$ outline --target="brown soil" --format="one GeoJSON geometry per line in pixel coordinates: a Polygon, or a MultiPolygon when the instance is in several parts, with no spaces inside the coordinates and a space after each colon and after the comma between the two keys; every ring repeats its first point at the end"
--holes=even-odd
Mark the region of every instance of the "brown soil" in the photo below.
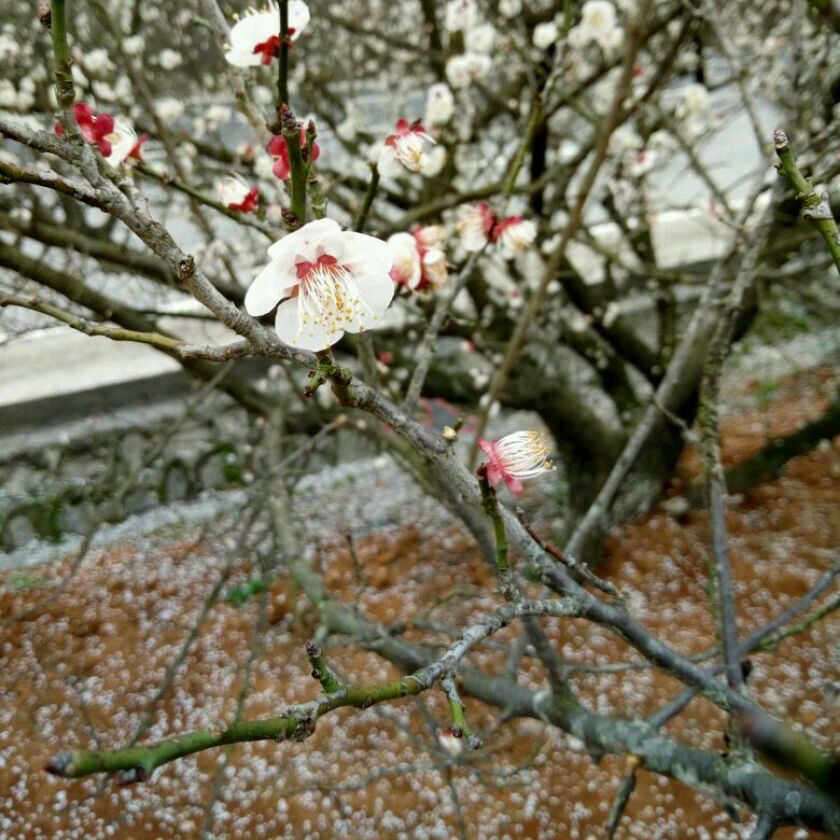
{"type": "MultiPolygon", "coordinates": [[[[89,557],[64,593],[53,597],[69,563],[0,577],[0,697],[0,836],[11,838],[199,838],[220,753],[206,753],[165,766],[148,783],[122,788],[91,779],[71,782],[50,777],[40,769],[52,754],[74,744],[120,747],[130,738],[222,568],[230,549],[222,538],[118,545],[89,557]]],[[[442,838],[455,837],[459,807],[467,838],[599,838],[603,827],[624,763],[618,756],[595,763],[575,739],[530,720],[499,724],[495,710],[470,702],[469,718],[485,739],[483,749],[452,765],[436,746],[433,729],[447,721],[442,697],[436,692],[417,703],[407,700],[363,712],[345,709],[322,720],[314,736],[302,743],[243,745],[232,753],[214,812],[213,838],[442,838]]],[[[781,479],[733,500],[728,518],[742,634],[767,621],[807,590],[834,559],[840,539],[840,439],[790,463],[781,479]]],[[[374,537],[358,545],[361,581],[343,542],[322,546],[320,560],[329,586],[387,625],[423,619],[453,625],[496,604],[491,576],[457,528],[429,540],[408,527],[400,535],[374,537]]],[[[697,511],[679,521],[657,512],[612,534],[604,575],[628,594],[633,614],[685,654],[703,651],[715,641],[706,591],[707,516],[697,511]]],[[[770,711],[800,725],[822,749],[839,749],[840,621],[831,617],[753,659],[751,691],[770,711]]],[[[231,720],[257,611],[257,598],[238,608],[223,602],[213,609],[144,740],[231,720]]],[[[315,629],[304,598],[281,576],[269,590],[268,626],[243,713],[250,718],[274,715],[285,703],[312,698],[318,688],[310,676],[302,645],[315,629]]],[[[732,838],[749,836],[750,817],[739,825],[709,794],[642,772],[617,837],[732,838]]],[[[825,384],[816,377],[786,384],[779,400],[766,410],[745,408],[725,421],[727,459],[741,459],[771,435],[787,432],[819,411],[825,384]]],[[[649,714],[680,690],[676,682],[652,669],[613,674],[580,673],[573,681],[583,700],[598,711],[632,716],[649,714]]],[[[563,659],[595,666],[638,658],[605,630],[574,619],[547,623],[563,659]]],[[[686,743],[723,750],[723,716],[706,702],[697,699],[667,731],[686,743]]],[[[394,676],[376,657],[338,646],[328,651],[335,668],[361,682],[394,676]]],[[[501,668],[500,653],[489,645],[475,655],[476,663],[501,668]]],[[[539,687],[542,675],[532,666],[522,680],[539,687]]],[[[790,828],[775,835],[781,838],[816,836],[790,828]]],[[[407,638],[430,638],[429,632],[408,628],[407,638]]],[[[240,582],[251,573],[246,563],[233,577],[240,582]]]]}

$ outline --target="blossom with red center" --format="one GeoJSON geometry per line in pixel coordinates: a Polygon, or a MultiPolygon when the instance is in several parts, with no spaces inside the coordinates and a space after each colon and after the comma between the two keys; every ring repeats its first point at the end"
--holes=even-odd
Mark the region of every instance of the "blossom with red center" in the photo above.
{"type": "Polygon", "coordinates": [[[534,242],[537,234],[536,228],[532,222],[517,215],[507,217],[499,221],[493,226],[490,236],[492,242],[498,244],[506,258],[511,258],[523,251],[534,242]]]}
{"type": "MultiPolygon", "coordinates": [[[[110,114],[106,113],[95,114],[91,106],[85,103],[76,103],[73,108],[74,116],[83,138],[87,142],[98,146],[100,152],[104,157],[108,157],[112,150],[111,141],[106,137],[114,130],[114,119],[110,114]]],[[[65,132],[63,125],[58,121],[55,126],[55,133],[60,136],[64,136],[65,132]]]]}
{"type": "Polygon", "coordinates": [[[216,186],[216,192],[221,202],[230,209],[244,213],[257,211],[259,207],[259,198],[260,190],[258,186],[251,186],[244,179],[237,175],[230,175],[221,180],[216,186]]]}
{"type": "Polygon", "coordinates": [[[396,233],[387,240],[394,254],[394,263],[391,273],[392,279],[397,283],[413,291],[420,291],[430,286],[440,285],[447,279],[448,271],[446,256],[442,248],[443,241],[442,228],[438,226],[421,226],[408,233],[396,233]]]}
{"type": "Polygon", "coordinates": [[[493,487],[503,480],[512,494],[519,495],[523,489],[521,481],[536,477],[555,468],[548,457],[552,449],[546,433],[530,431],[518,431],[496,440],[488,441],[482,438],[478,439],[478,445],[488,457],[488,462],[484,467],[489,482],[493,487]]]}
{"type": "Polygon", "coordinates": [[[394,177],[399,174],[401,166],[413,172],[422,172],[429,167],[428,148],[436,142],[427,134],[420,120],[410,123],[405,118],[397,121],[395,133],[388,135],[386,139],[379,158],[379,168],[382,175],[394,177]]]}
{"type": "Polygon", "coordinates": [[[496,222],[496,216],[486,201],[476,205],[461,207],[456,227],[460,235],[462,247],[469,252],[480,251],[490,239],[492,231],[496,222]]]}
{"type": "Polygon", "coordinates": [[[394,283],[390,276],[393,260],[391,248],[384,242],[368,235],[342,230],[333,219],[322,219],[308,223],[268,248],[270,262],[257,276],[246,293],[245,304],[247,311],[254,316],[265,315],[279,303],[274,324],[279,337],[291,346],[314,351],[324,350],[336,343],[347,332],[357,333],[375,325],[385,312],[393,297],[394,283]]]}
{"type": "MultiPolygon", "coordinates": [[[[291,171],[288,148],[285,138],[281,135],[276,135],[271,139],[267,145],[267,150],[274,159],[272,170],[274,174],[278,179],[287,180],[290,176],[291,171]]],[[[311,151],[311,161],[315,161],[319,158],[320,150],[317,143],[313,143],[311,151]]],[[[306,147],[306,129],[302,126],[300,130],[300,142],[302,150],[306,147]]]]}
{"type": "MultiPolygon", "coordinates": [[[[84,140],[89,143],[96,145],[102,155],[114,166],[118,166],[128,158],[142,160],[141,153],[142,144],[148,140],[148,135],[144,134],[139,139],[132,125],[127,119],[120,117],[115,118],[104,112],[95,114],[91,106],[85,103],[75,103],[74,108],[74,116],[84,140]]],[[[55,126],[56,135],[64,136],[65,132],[63,125],[58,121],[55,126]]]]}
{"type": "MultiPolygon", "coordinates": [[[[250,10],[230,29],[230,44],[226,47],[225,58],[231,64],[238,67],[269,65],[275,56],[279,55],[281,44],[279,7],[273,3],[258,11],[250,10]]],[[[285,36],[286,42],[290,44],[296,40],[308,24],[310,17],[308,6],[301,0],[290,0],[288,4],[288,28],[285,36]]]]}

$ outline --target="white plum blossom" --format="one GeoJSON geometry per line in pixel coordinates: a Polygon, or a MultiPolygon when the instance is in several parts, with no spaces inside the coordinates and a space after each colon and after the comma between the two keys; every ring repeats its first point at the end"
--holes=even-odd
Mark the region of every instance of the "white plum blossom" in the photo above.
{"type": "Polygon", "coordinates": [[[446,83],[440,82],[430,86],[427,94],[425,112],[425,120],[431,125],[442,125],[448,123],[454,113],[455,102],[452,92],[446,83]]]}
{"type": "Polygon", "coordinates": [[[178,119],[184,112],[184,103],[180,100],[173,97],[168,97],[157,101],[156,106],[159,117],[166,123],[170,123],[178,119]]]}
{"type": "Polygon", "coordinates": [[[684,90],[681,101],[677,104],[676,113],[677,117],[681,119],[686,130],[691,135],[696,135],[702,132],[707,126],[711,112],[711,97],[706,87],[698,82],[687,86],[684,90]]]}
{"type": "Polygon", "coordinates": [[[551,442],[545,433],[536,431],[517,431],[496,440],[490,441],[480,438],[477,444],[488,457],[488,462],[485,468],[488,481],[492,486],[504,481],[511,493],[517,495],[522,492],[522,481],[538,476],[555,469],[549,458],[551,451],[551,442]]]}
{"type": "Polygon", "coordinates": [[[524,251],[535,241],[537,234],[536,226],[529,220],[524,219],[520,216],[510,216],[496,223],[491,232],[491,240],[498,244],[504,257],[510,259],[524,251]]]}
{"type": "Polygon", "coordinates": [[[253,212],[259,207],[259,187],[251,185],[240,176],[235,174],[224,177],[216,185],[215,190],[220,202],[230,209],[242,212],[253,212]]]}
{"type": "Polygon", "coordinates": [[[456,227],[463,249],[469,252],[478,252],[488,243],[496,219],[488,203],[483,201],[480,205],[467,205],[459,209],[456,227]]]}
{"type": "Polygon", "coordinates": [[[479,23],[479,10],[475,0],[451,0],[447,4],[444,17],[444,27],[449,32],[461,31],[473,28],[479,23]]]}
{"type": "Polygon", "coordinates": [[[122,44],[123,49],[126,54],[133,56],[140,55],[145,47],[145,40],[141,34],[136,34],[125,38],[122,44]]]}
{"type": "MultiPolygon", "coordinates": [[[[240,67],[258,66],[262,64],[270,64],[273,57],[279,54],[280,46],[280,18],[279,7],[272,4],[258,11],[251,10],[235,23],[230,32],[230,44],[225,53],[225,58],[230,64],[240,67]]],[[[291,41],[296,40],[307,25],[310,19],[309,8],[303,0],[288,0],[288,32],[286,36],[291,41]]]]}
{"type": "Polygon", "coordinates": [[[183,63],[183,58],[180,53],[170,48],[164,48],[159,55],[159,62],[162,68],[168,70],[174,69],[183,63]]]}
{"type": "Polygon", "coordinates": [[[463,736],[459,733],[457,736],[452,729],[447,728],[437,732],[437,739],[441,748],[453,759],[459,757],[466,749],[463,736]]]}
{"type": "Polygon", "coordinates": [[[12,108],[15,106],[17,98],[17,92],[12,82],[7,79],[0,79],[0,107],[5,108],[12,108]]]}
{"type": "Polygon", "coordinates": [[[407,120],[401,119],[397,122],[395,132],[387,137],[379,155],[378,165],[382,175],[388,177],[395,177],[400,174],[401,166],[413,172],[423,173],[431,167],[428,150],[435,142],[426,132],[422,124],[418,120],[410,124],[407,120]]]}
{"type": "Polygon", "coordinates": [[[482,54],[487,54],[491,52],[495,43],[496,32],[491,23],[483,23],[469,29],[465,34],[465,45],[468,52],[482,54]]]}
{"type": "Polygon", "coordinates": [[[623,40],[623,34],[618,21],[615,8],[609,0],[587,0],[582,9],[582,18],[580,24],[570,32],[570,42],[576,46],[584,46],[592,42],[596,43],[606,51],[615,51],[621,44],[623,40]]]}
{"type": "Polygon", "coordinates": [[[489,56],[476,53],[464,53],[450,58],[445,69],[447,79],[453,88],[462,89],[470,86],[473,82],[485,79],[492,68],[492,61],[489,56]]]}
{"type": "Polygon", "coordinates": [[[85,68],[89,73],[96,74],[104,74],[113,68],[107,50],[103,48],[97,48],[87,52],[84,56],[84,64],[85,68]]]}
{"type": "Polygon", "coordinates": [[[140,144],[137,134],[130,122],[126,118],[118,117],[114,121],[113,131],[105,137],[111,144],[111,153],[107,160],[111,165],[116,167],[126,160],[140,144]]]}
{"type": "Polygon", "coordinates": [[[0,34],[0,59],[4,62],[11,62],[16,58],[19,52],[19,46],[16,40],[8,34],[4,32],[0,34]]]}
{"type": "Polygon", "coordinates": [[[386,242],[364,234],[342,230],[334,220],[326,218],[310,222],[272,245],[268,250],[270,261],[254,280],[245,296],[245,307],[252,316],[265,315],[278,304],[275,325],[278,336],[292,346],[313,351],[324,350],[336,343],[347,332],[357,333],[374,326],[384,313],[393,298],[394,283],[390,276],[393,263],[392,250],[386,242]]]}
{"type": "Polygon", "coordinates": [[[520,14],[522,7],[521,0],[499,0],[498,7],[499,12],[504,16],[510,18],[514,17],[520,14]]]}
{"type": "Polygon", "coordinates": [[[548,21],[537,25],[534,29],[533,34],[533,43],[536,48],[542,50],[546,49],[557,42],[559,35],[559,29],[557,25],[554,21],[548,21]]]}

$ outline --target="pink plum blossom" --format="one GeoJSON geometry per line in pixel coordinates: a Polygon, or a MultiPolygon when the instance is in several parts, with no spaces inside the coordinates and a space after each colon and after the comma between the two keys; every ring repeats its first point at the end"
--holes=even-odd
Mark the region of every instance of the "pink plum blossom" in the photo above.
{"type": "Polygon", "coordinates": [[[548,457],[551,451],[550,441],[545,433],[532,431],[518,431],[490,442],[480,437],[478,445],[489,458],[485,468],[488,481],[493,487],[503,480],[512,494],[519,495],[523,489],[521,481],[536,477],[546,472],[552,471],[554,467],[548,457]]]}
{"type": "MultiPolygon", "coordinates": [[[[291,172],[288,149],[286,139],[280,135],[276,135],[267,143],[267,150],[274,159],[272,170],[275,176],[282,180],[287,180],[290,176],[291,172]]],[[[317,143],[313,143],[311,153],[311,161],[316,161],[320,155],[320,150],[317,143]]],[[[302,149],[306,146],[306,129],[301,126],[300,133],[300,141],[302,149]]]]}
{"type": "Polygon", "coordinates": [[[357,333],[376,325],[393,298],[394,283],[390,276],[393,263],[392,250],[388,244],[371,236],[341,229],[335,220],[325,218],[308,223],[268,248],[270,262],[255,278],[245,297],[245,307],[252,316],[265,315],[279,303],[274,324],[279,337],[291,346],[314,351],[323,350],[335,344],[346,332],[357,333]]]}

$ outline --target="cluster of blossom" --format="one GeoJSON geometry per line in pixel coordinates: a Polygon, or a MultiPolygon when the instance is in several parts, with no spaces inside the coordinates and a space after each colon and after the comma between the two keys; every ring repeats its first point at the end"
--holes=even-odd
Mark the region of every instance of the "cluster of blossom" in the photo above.
{"type": "Polygon", "coordinates": [[[456,225],[462,246],[467,252],[476,252],[481,250],[489,243],[498,246],[503,256],[510,259],[528,248],[536,238],[537,232],[533,223],[516,214],[499,219],[491,208],[488,202],[483,202],[477,205],[471,205],[460,208],[456,225]]]}
{"type": "MultiPolygon", "coordinates": [[[[593,43],[609,54],[615,54],[620,48],[623,42],[623,31],[620,25],[615,8],[609,0],[588,0],[582,7],[580,23],[568,32],[568,42],[572,47],[581,48],[593,43]]],[[[533,45],[540,50],[545,50],[556,44],[560,37],[560,28],[562,20],[559,18],[536,25],[533,32],[533,45]]]]}
{"type": "MultiPolygon", "coordinates": [[[[115,118],[106,112],[95,113],[90,105],[78,102],[74,106],[74,118],[85,141],[96,146],[101,154],[115,167],[130,159],[142,161],[141,148],[148,138],[144,133],[139,139],[130,121],[122,117],[115,118]]],[[[64,126],[59,122],[55,123],[55,133],[62,137],[65,133],[64,126]]]]}
{"type": "Polygon", "coordinates": [[[394,262],[390,277],[397,283],[412,291],[420,291],[443,284],[447,280],[448,270],[446,255],[443,249],[446,238],[445,228],[440,225],[417,226],[410,233],[398,233],[390,236],[387,243],[391,246],[394,262]]]}
{"type": "Polygon", "coordinates": [[[463,51],[451,56],[447,62],[445,69],[447,80],[453,88],[464,89],[476,82],[484,80],[489,74],[493,64],[491,56],[496,40],[496,32],[493,25],[483,20],[475,0],[450,0],[445,10],[444,25],[452,38],[453,33],[457,33],[462,37],[463,51]]]}

